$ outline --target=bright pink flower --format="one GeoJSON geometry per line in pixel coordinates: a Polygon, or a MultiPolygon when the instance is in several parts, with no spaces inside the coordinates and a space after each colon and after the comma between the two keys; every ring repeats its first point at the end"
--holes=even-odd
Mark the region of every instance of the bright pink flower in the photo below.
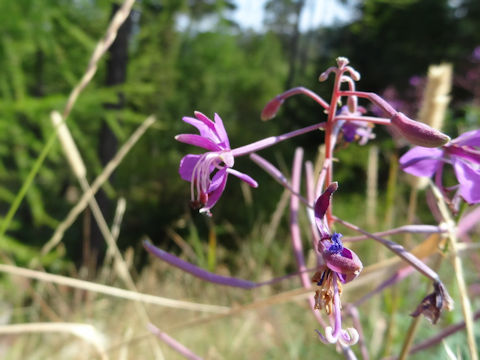
{"type": "Polygon", "coordinates": [[[179,169],[180,176],[191,183],[191,203],[193,207],[200,209],[200,212],[205,213],[210,216],[210,210],[216,203],[219,199],[225,188],[228,174],[235,175],[248,184],[253,187],[258,187],[257,182],[247,175],[233,169],[234,161],[234,157],[231,150],[229,140],[222,121],[216,113],[213,121],[203,114],[199,112],[195,112],[195,118],[189,117],[183,117],[184,121],[196,127],[201,135],[191,134],[180,134],[174,138],[179,141],[206,149],[209,151],[201,155],[193,154],[189,154],[182,158],[179,169]]]}

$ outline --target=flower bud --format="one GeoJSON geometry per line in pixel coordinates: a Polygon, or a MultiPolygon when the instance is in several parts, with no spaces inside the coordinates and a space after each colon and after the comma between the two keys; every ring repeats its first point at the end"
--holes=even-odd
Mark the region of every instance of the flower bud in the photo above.
{"type": "Polygon", "coordinates": [[[282,99],[278,96],[268,102],[262,111],[261,116],[261,120],[266,121],[271,119],[275,117],[279,109],[283,102],[283,99],[282,99]]]}
{"type": "Polygon", "coordinates": [[[399,132],[402,135],[412,144],[424,147],[438,147],[443,145],[450,141],[450,137],[431,127],[423,123],[409,119],[407,116],[400,112],[397,112],[391,119],[392,124],[399,132]]]}

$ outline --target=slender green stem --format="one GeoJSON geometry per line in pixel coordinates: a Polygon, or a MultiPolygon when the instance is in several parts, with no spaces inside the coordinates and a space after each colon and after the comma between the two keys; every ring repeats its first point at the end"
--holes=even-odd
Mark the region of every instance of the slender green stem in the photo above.
{"type": "Polygon", "coordinates": [[[26,178],[21,188],[17,194],[9,209],[5,218],[1,225],[0,230],[0,242],[9,227],[13,218],[17,211],[24,198],[35,178],[48,154],[55,142],[56,138],[56,129],[50,136],[47,141],[39,156],[36,160],[34,164],[26,178]]]}

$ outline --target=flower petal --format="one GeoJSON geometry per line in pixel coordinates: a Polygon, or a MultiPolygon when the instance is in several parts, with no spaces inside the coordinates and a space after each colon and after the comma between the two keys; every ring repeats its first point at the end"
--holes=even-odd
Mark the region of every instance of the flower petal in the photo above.
{"type": "Polygon", "coordinates": [[[197,119],[204,123],[214,131],[215,131],[215,125],[213,121],[205,115],[202,113],[198,111],[195,111],[194,114],[197,119]]]}
{"type": "Polygon", "coordinates": [[[225,167],[216,172],[212,179],[209,189],[208,198],[207,204],[205,206],[202,210],[207,211],[214,206],[221,196],[225,188],[228,175],[225,167]]]}
{"type": "Polygon", "coordinates": [[[401,166],[404,171],[410,174],[417,176],[431,177],[436,171],[440,163],[440,160],[443,155],[443,151],[441,149],[420,147],[414,147],[402,156],[399,160],[401,166]]]}
{"type": "Polygon", "coordinates": [[[460,146],[480,146],[480,130],[473,130],[463,133],[455,139],[451,142],[460,146]]]}
{"type": "Polygon", "coordinates": [[[330,199],[332,194],[337,190],[338,186],[338,182],[332,182],[327,188],[319,197],[316,202],[314,208],[315,218],[317,226],[320,232],[321,238],[329,237],[328,227],[326,225],[323,218],[330,204],[330,199]]]}
{"type": "Polygon", "coordinates": [[[211,140],[200,135],[192,134],[180,134],[174,137],[178,141],[203,148],[210,151],[220,151],[223,149],[222,148],[211,140]]]}
{"type": "Polygon", "coordinates": [[[338,274],[341,281],[345,283],[350,281],[357,277],[363,268],[362,262],[356,254],[356,253],[347,248],[344,247],[341,252],[337,253],[333,253],[325,251],[323,255],[327,267],[338,274]]]}
{"type": "Polygon", "coordinates": [[[188,154],[181,159],[179,169],[179,173],[182,179],[189,181],[191,181],[193,170],[195,166],[199,160],[201,156],[201,155],[188,154]]]}
{"type": "Polygon", "coordinates": [[[475,169],[468,163],[457,158],[454,159],[453,165],[456,176],[458,181],[460,185],[460,194],[464,200],[470,204],[474,204],[480,202],[480,169],[475,169]]]}
{"type": "Polygon", "coordinates": [[[480,164],[480,152],[474,148],[471,147],[454,145],[455,146],[450,146],[446,148],[446,152],[453,158],[458,156],[477,164],[480,164]]]}
{"type": "Polygon", "coordinates": [[[219,115],[216,112],[214,116],[215,123],[214,125],[219,138],[221,143],[223,143],[225,147],[230,149],[230,145],[227,133],[223,124],[223,122],[219,115]]]}
{"type": "Polygon", "coordinates": [[[203,121],[190,117],[183,117],[182,120],[187,123],[195,127],[199,130],[201,136],[204,137],[208,138],[214,142],[219,144],[220,140],[217,134],[216,133],[214,125],[212,121],[207,119],[209,123],[205,123],[205,121],[203,121]]]}
{"type": "Polygon", "coordinates": [[[256,188],[258,187],[258,183],[252,178],[248,175],[244,173],[238,171],[231,168],[227,168],[227,172],[239,178],[243,181],[245,182],[252,187],[256,188]]]}

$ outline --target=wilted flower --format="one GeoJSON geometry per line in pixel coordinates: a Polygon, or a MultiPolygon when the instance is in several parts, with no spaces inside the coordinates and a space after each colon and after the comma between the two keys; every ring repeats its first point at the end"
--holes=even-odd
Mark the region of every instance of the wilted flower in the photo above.
{"type": "Polygon", "coordinates": [[[189,117],[183,117],[184,121],[196,127],[199,131],[201,135],[191,134],[180,134],[175,137],[176,140],[203,148],[209,151],[201,155],[193,154],[189,154],[182,158],[179,169],[180,176],[191,183],[191,203],[194,208],[199,208],[201,212],[211,216],[210,210],[216,203],[225,189],[228,174],[235,175],[248,184],[253,187],[258,187],[257,182],[247,175],[233,169],[234,161],[234,157],[231,150],[229,140],[222,121],[216,113],[213,121],[203,114],[199,112],[195,112],[195,118],[189,117]]]}
{"type": "Polygon", "coordinates": [[[348,283],[358,276],[363,268],[361,261],[355,253],[342,245],[341,239],[342,235],[338,233],[330,233],[327,222],[325,220],[325,214],[329,206],[332,193],[337,189],[338,185],[334,181],[317,200],[314,207],[316,223],[320,234],[320,239],[317,250],[321,253],[324,263],[314,275],[312,280],[320,288],[316,291],[315,298],[315,309],[324,309],[328,315],[333,315],[334,319],[334,328],[328,327],[325,330],[325,336],[317,331],[322,341],[332,343],[339,341],[344,344],[352,345],[358,341],[358,333],[353,327],[346,330],[341,329],[341,309],[340,296],[342,289],[342,284],[348,283]]]}
{"type": "Polygon", "coordinates": [[[458,188],[459,195],[469,204],[474,204],[480,202],[480,130],[474,130],[465,133],[440,148],[434,148],[414,147],[406,153],[400,158],[400,163],[403,170],[408,173],[416,176],[431,177],[435,175],[436,185],[442,188],[442,179],[444,164],[448,164],[452,165],[457,179],[460,184],[454,188],[458,188]]]}

